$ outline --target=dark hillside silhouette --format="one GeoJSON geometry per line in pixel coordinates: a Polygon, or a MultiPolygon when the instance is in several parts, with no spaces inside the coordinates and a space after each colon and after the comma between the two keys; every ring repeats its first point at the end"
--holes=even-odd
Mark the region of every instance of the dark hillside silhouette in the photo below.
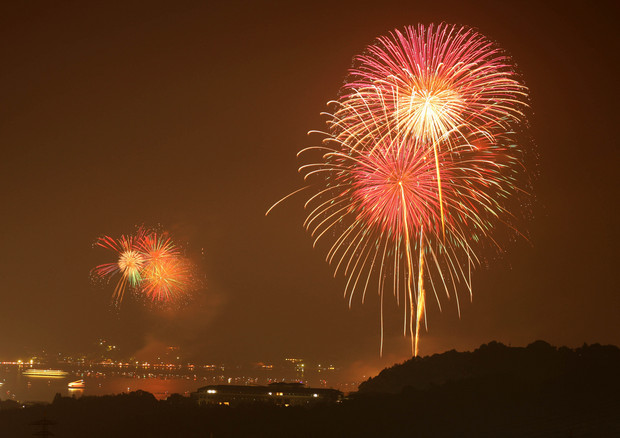
{"type": "Polygon", "coordinates": [[[361,384],[359,388],[360,393],[378,392],[383,393],[398,393],[407,388],[423,390],[434,386],[468,381],[489,382],[507,386],[522,385],[526,388],[543,385],[569,385],[577,387],[587,385],[617,385],[620,381],[620,349],[614,346],[588,345],[573,350],[566,347],[556,348],[543,341],[537,341],[525,347],[509,347],[497,342],[490,342],[471,352],[461,352],[451,351],[426,357],[418,357],[384,370],[377,376],[361,384]]]}
{"type": "Polygon", "coordinates": [[[191,399],[177,394],[158,402],[152,394],[141,391],[113,396],[72,398],[58,395],[50,405],[20,408],[15,403],[3,402],[0,406],[0,436],[31,436],[33,422],[46,418],[56,423],[53,429],[55,436],[68,438],[89,437],[206,437],[221,438],[254,437],[383,437],[442,437],[563,438],[620,436],[620,350],[613,346],[590,345],[575,349],[553,347],[540,340],[524,348],[513,348],[493,341],[472,352],[448,352],[428,357],[413,359],[385,370],[360,386],[360,390],[339,404],[287,408],[261,404],[250,404],[237,406],[200,406],[191,399]]]}

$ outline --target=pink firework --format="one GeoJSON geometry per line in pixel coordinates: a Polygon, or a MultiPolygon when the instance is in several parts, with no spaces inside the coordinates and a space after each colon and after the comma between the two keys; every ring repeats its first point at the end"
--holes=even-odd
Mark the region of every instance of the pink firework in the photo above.
{"type": "MultiPolygon", "coordinates": [[[[398,129],[386,129],[385,134],[375,131],[361,140],[342,131],[325,139],[324,146],[309,148],[303,151],[321,150],[325,152],[319,161],[302,167],[307,179],[316,180],[316,193],[305,205],[312,208],[305,223],[317,241],[336,235],[328,251],[327,261],[335,266],[335,273],[341,272],[348,278],[345,288],[350,304],[356,289],[361,291],[363,300],[371,284],[376,284],[382,301],[386,287],[390,287],[399,302],[405,302],[404,329],[411,334],[413,353],[417,354],[420,323],[424,316],[427,289],[432,290],[440,308],[439,289],[450,296],[453,291],[458,303],[456,284],[463,283],[471,293],[471,268],[480,262],[476,252],[481,241],[494,241],[493,230],[502,217],[510,217],[508,200],[519,190],[515,183],[520,167],[517,151],[513,148],[507,135],[497,135],[493,142],[482,132],[462,132],[449,148],[440,142],[435,160],[435,151],[424,138],[399,135],[398,129]],[[437,173],[441,174],[446,219],[442,219],[437,173]],[[442,164],[437,170],[436,161],[442,164]]],[[[395,122],[382,113],[376,113],[372,122],[388,128],[395,122]]],[[[331,121],[339,125],[342,121],[336,117],[331,121]]]]}
{"type": "Polygon", "coordinates": [[[299,190],[315,190],[306,203],[310,211],[304,224],[317,242],[331,239],[326,260],[347,278],[345,292],[350,304],[356,290],[361,290],[362,301],[375,284],[381,300],[381,352],[383,347],[383,301],[386,289],[391,289],[398,303],[404,303],[403,331],[411,336],[412,354],[417,355],[421,320],[426,321],[426,290],[432,291],[440,308],[439,291],[455,296],[460,313],[457,286],[462,285],[471,293],[471,272],[480,262],[480,248],[491,245],[500,250],[497,229],[517,230],[510,225],[527,181],[522,154],[514,138],[525,123],[527,90],[514,70],[513,63],[496,44],[471,29],[441,24],[406,28],[379,39],[357,57],[328,122],[328,130],[321,146],[306,148],[300,152],[322,152],[314,161],[299,168],[309,185],[299,190]]]}
{"type": "Polygon", "coordinates": [[[497,130],[501,133],[508,131],[511,125],[525,120],[524,112],[527,90],[515,73],[513,63],[497,45],[472,29],[450,25],[406,27],[403,31],[396,30],[386,37],[379,37],[374,44],[368,47],[363,55],[357,56],[339,100],[347,103],[346,111],[353,111],[357,114],[350,120],[345,113],[339,116],[351,133],[364,134],[370,128],[384,130],[384,126],[371,126],[363,124],[373,120],[372,114],[378,111],[385,112],[394,120],[393,126],[404,136],[415,136],[432,143],[452,132],[484,129],[492,136],[497,130]]]}
{"type": "Polygon", "coordinates": [[[396,30],[387,37],[381,37],[361,55],[355,58],[355,64],[344,87],[339,102],[345,104],[338,112],[339,125],[336,129],[345,129],[348,135],[363,138],[376,130],[375,137],[386,134],[386,129],[397,130],[399,136],[419,138],[432,149],[435,162],[440,216],[445,227],[444,200],[437,147],[448,148],[463,141],[463,133],[482,131],[491,138],[509,131],[523,120],[527,90],[515,74],[512,62],[499,47],[485,37],[469,28],[441,24],[428,26],[406,27],[403,32],[396,30]],[[389,126],[374,123],[376,112],[384,112],[392,121],[389,126]]]}

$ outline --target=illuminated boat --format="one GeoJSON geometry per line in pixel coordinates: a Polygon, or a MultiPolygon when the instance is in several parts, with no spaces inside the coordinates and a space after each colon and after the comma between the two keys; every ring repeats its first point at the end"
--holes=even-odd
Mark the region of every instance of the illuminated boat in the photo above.
{"type": "Polygon", "coordinates": [[[61,370],[45,369],[29,369],[24,371],[23,370],[23,375],[37,377],[66,377],[69,373],[61,370]]]}
{"type": "Polygon", "coordinates": [[[68,386],[69,389],[81,389],[85,388],[85,382],[82,378],[81,380],[77,380],[69,383],[68,386]]]}

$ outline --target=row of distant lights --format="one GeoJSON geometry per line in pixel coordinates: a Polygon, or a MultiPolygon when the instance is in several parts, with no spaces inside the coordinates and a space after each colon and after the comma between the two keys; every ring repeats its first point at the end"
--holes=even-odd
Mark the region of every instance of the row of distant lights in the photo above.
{"type": "MultiPolygon", "coordinates": [[[[206,391],[208,392],[206,393],[213,394],[217,393],[217,390],[214,389],[210,389],[206,391]]],[[[285,394],[282,392],[278,392],[274,394],[277,396],[282,396],[285,394]]],[[[318,398],[318,394],[314,392],[313,396],[314,398],[318,398]]],[[[269,397],[270,396],[274,396],[272,392],[268,392],[269,397]]]]}

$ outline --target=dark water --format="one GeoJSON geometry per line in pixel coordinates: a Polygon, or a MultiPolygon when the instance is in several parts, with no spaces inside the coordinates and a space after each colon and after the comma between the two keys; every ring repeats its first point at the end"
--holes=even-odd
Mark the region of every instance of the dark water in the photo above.
{"type": "Polygon", "coordinates": [[[164,399],[173,393],[179,393],[186,396],[200,387],[211,383],[200,378],[192,376],[156,375],[147,373],[117,372],[71,371],[67,377],[37,377],[23,375],[18,366],[7,366],[1,365],[0,370],[0,400],[11,399],[20,402],[51,402],[57,392],[64,396],[100,395],[116,394],[138,390],[142,390],[152,393],[159,399],[164,399]],[[82,378],[85,382],[85,389],[68,389],[68,383],[82,378]]]}

